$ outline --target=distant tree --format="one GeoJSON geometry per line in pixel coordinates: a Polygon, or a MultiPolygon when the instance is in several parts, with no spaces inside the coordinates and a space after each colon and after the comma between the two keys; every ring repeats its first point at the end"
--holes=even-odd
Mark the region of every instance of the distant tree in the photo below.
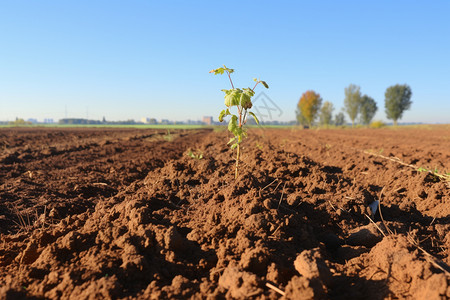
{"type": "Polygon", "coordinates": [[[328,101],[325,101],[322,106],[320,110],[319,116],[320,124],[323,125],[330,125],[332,122],[332,115],[334,108],[332,103],[328,101]]]}
{"type": "Polygon", "coordinates": [[[352,127],[354,126],[356,118],[357,118],[360,108],[361,98],[360,87],[356,85],[352,84],[351,84],[346,88],[345,89],[344,110],[346,111],[349,116],[352,122],[352,127]]]}
{"type": "Polygon", "coordinates": [[[334,124],[337,126],[342,126],[346,123],[345,118],[345,116],[343,112],[339,112],[339,113],[335,115],[335,120],[334,124]]]}
{"type": "Polygon", "coordinates": [[[298,103],[298,107],[299,111],[306,121],[310,127],[314,121],[320,108],[322,103],[322,99],[319,94],[311,90],[309,90],[302,94],[302,95],[298,103]]]}
{"type": "Polygon", "coordinates": [[[304,126],[309,125],[307,121],[303,115],[302,114],[298,106],[296,110],[296,115],[297,123],[298,125],[302,125],[304,126]]]}
{"type": "Polygon", "coordinates": [[[402,118],[403,112],[409,109],[412,103],[411,99],[412,93],[411,88],[406,84],[402,85],[396,84],[398,85],[391,86],[386,89],[385,96],[385,111],[388,119],[392,119],[395,127],[397,124],[397,120],[402,118]]]}
{"type": "Polygon", "coordinates": [[[365,95],[361,97],[360,109],[361,119],[362,124],[367,125],[369,125],[371,122],[376,113],[378,108],[376,103],[374,99],[366,95],[365,95]]]}
{"type": "Polygon", "coordinates": [[[11,121],[10,120],[9,125],[18,126],[27,125],[31,125],[32,123],[28,121],[25,121],[24,119],[16,117],[15,121],[11,121]]]}

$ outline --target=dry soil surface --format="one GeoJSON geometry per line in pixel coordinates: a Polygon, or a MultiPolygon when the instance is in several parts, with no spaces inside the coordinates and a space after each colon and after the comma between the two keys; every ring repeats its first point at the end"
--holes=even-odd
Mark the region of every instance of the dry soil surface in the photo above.
{"type": "Polygon", "coordinates": [[[387,129],[297,130],[252,129],[241,146],[241,166],[238,178],[234,179],[234,153],[226,144],[230,134],[224,130],[152,130],[122,129],[46,129],[12,128],[0,129],[0,299],[337,299],[450,299],[450,191],[449,182],[433,173],[445,175],[450,169],[450,126],[433,126],[421,128],[387,129]]]}

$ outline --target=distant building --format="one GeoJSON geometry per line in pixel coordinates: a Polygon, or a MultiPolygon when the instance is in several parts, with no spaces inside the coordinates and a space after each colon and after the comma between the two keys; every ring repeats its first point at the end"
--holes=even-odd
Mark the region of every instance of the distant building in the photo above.
{"type": "Polygon", "coordinates": [[[213,117],[211,116],[205,116],[202,118],[202,122],[207,125],[212,125],[213,123],[213,117]]]}
{"type": "Polygon", "coordinates": [[[191,119],[187,120],[186,124],[191,125],[201,125],[205,123],[199,120],[189,120],[191,119]]]}
{"type": "Polygon", "coordinates": [[[44,120],[44,124],[45,123],[51,124],[54,123],[54,119],[52,118],[45,118],[44,120]]]}
{"type": "Polygon", "coordinates": [[[143,117],[142,119],[141,117],[141,122],[147,124],[156,124],[158,123],[156,119],[155,118],[143,117]]]}
{"type": "Polygon", "coordinates": [[[34,124],[37,123],[37,119],[33,118],[29,118],[27,121],[34,124]]]}

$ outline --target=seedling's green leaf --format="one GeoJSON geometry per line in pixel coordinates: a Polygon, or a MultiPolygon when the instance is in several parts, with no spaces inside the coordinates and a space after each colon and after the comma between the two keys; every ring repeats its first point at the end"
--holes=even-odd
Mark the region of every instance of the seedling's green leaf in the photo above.
{"type": "Polygon", "coordinates": [[[214,73],[214,75],[215,75],[223,74],[224,73],[224,69],[222,68],[217,68],[219,69],[214,69],[209,72],[210,73],[214,73]]]}
{"type": "Polygon", "coordinates": [[[259,120],[258,119],[254,113],[249,111],[248,113],[252,116],[253,116],[253,117],[255,120],[257,124],[259,124],[259,120]]]}
{"type": "Polygon", "coordinates": [[[231,138],[227,144],[229,144],[235,141],[236,141],[236,137],[232,137],[234,138],[231,138]]]}
{"type": "Polygon", "coordinates": [[[226,93],[225,94],[224,99],[225,97],[225,105],[228,107],[235,106],[239,105],[240,101],[240,97],[242,92],[242,90],[238,89],[231,89],[229,90],[221,90],[226,93]]]}
{"type": "Polygon", "coordinates": [[[269,88],[268,84],[264,81],[259,81],[262,83],[260,84],[264,84],[263,85],[267,90],[269,88]]]}
{"type": "Polygon", "coordinates": [[[227,71],[227,72],[231,74],[232,73],[235,71],[232,69],[227,68],[224,64],[223,67],[211,70],[209,73],[214,73],[214,75],[221,75],[225,72],[227,71]]]}
{"type": "Polygon", "coordinates": [[[232,116],[229,122],[228,126],[228,130],[234,134],[235,133],[237,128],[238,128],[237,119],[238,119],[236,115],[232,115],[232,116]]]}
{"type": "Polygon", "coordinates": [[[222,122],[224,117],[230,114],[228,109],[224,110],[222,110],[219,116],[219,121],[222,122]]]}
{"type": "Polygon", "coordinates": [[[231,145],[231,147],[229,148],[234,149],[238,146],[238,143],[234,143],[236,144],[231,145]]]}
{"type": "Polygon", "coordinates": [[[250,97],[250,98],[254,96],[255,92],[250,88],[245,88],[243,89],[243,93],[244,93],[250,97]]]}
{"type": "Polygon", "coordinates": [[[240,102],[241,106],[245,109],[250,109],[252,106],[251,98],[248,94],[248,93],[243,92],[242,94],[241,92],[240,102]]]}
{"type": "Polygon", "coordinates": [[[252,106],[251,97],[253,97],[255,93],[252,89],[248,88],[244,88],[243,91],[243,93],[241,97],[241,106],[245,109],[250,109],[252,106]]]}
{"type": "Polygon", "coordinates": [[[223,67],[225,68],[223,69],[229,72],[230,74],[234,72],[234,69],[227,68],[224,64],[223,67]]]}
{"type": "Polygon", "coordinates": [[[222,67],[215,69],[212,70],[208,73],[214,73],[214,75],[220,75],[227,71],[227,72],[231,74],[232,73],[235,71],[232,69],[227,68],[224,64],[222,69],[222,67]]]}

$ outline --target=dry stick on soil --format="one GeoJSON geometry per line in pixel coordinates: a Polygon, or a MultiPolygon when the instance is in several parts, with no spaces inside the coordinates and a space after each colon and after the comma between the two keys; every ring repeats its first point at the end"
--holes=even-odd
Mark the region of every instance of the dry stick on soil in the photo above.
{"type": "Polygon", "coordinates": [[[265,190],[265,189],[277,181],[278,181],[278,178],[277,178],[263,188],[259,190],[259,195],[261,198],[261,191],[265,190]]]}
{"type": "Polygon", "coordinates": [[[376,227],[382,234],[385,238],[386,236],[386,235],[381,229],[368,215],[364,213],[364,214],[376,227]]]}
{"type": "Polygon", "coordinates": [[[29,219],[29,215],[27,213],[28,224],[25,220],[23,216],[19,211],[17,207],[18,206],[14,204],[13,207],[14,212],[16,215],[19,221],[19,222],[14,221],[16,220],[12,220],[15,224],[19,226],[20,228],[26,232],[27,232],[31,231],[31,227],[32,227],[29,219]]]}
{"type": "MultiPolygon", "coordinates": [[[[436,258],[429,253],[421,247],[420,246],[408,232],[407,240],[414,246],[420,250],[426,255],[426,259],[436,267],[438,268],[448,275],[450,275],[450,267],[447,265],[442,261],[436,258]]],[[[384,189],[385,188],[383,188],[380,194],[379,205],[380,215],[383,221],[384,226],[385,226],[391,235],[393,233],[387,226],[382,216],[380,202],[381,204],[381,196],[384,189]]],[[[376,223],[366,214],[365,214],[368,219],[374,224],[383,235],[384,236],[386,236],[376,223]]]]}
{"type": "Polygon", "coordinates": [[[393,234],[393,233],[387,225],[383,217],[381,210],[381,200],[383,192],[385,188],[384,186],[383,189],[382,189],[379,197],[378,206],[379,213],[384,226],[385,226],[385,227],[389,234],[393,234]]]}
{"type": "Polygon", "coordinates": [[[426,255],[426,259],[436,267],[443,271],[446,275],[450,275],[450,267],[442,261],[436,258],[421,247],[420,246],[408,232],[407,240],[414,246],[418,249],[420,250],[426,255]]]}
{"type": "Polygon", "coordinates": [[[282,201],[283,197],[286,184],[286,183],[285,181],[283,188],[279,203],[278,204],[277,210],[278,210],[282,201]]]}
{"type": "Polygon", "coordinates": [[[337,214],[337,210],[331,202],[331,201],[328,200],[328,202],[330,205],[335,211],[337,214]]]}
{"type": "Polygon", "coordinates": [[[266,285],[269,288],[273,290],[283,296],[285,296],[285,292],[273,285],[272,284],[267,282],[266,285]]]}
{"type": "MultiPolygon", "coordinates": [[[[395,162],[404,166],[410,167],[416,170],[417,171],[419,171],[420,167],[410,164],[403,162],[398,158],[394,157],[396,158],[389,157],[379,154],[373,153],[368,151],[361,151],[364,153],[370,155],[379,157],[390,161],[395,162]]],[[[431,170],[423,170],[446,181],[449,187],[450,187],[450,176],[436,173],[431,170]]],[[[356,150],[360,151],[362,150],[357,149],[356,150]]]]}
{"type": "Polygon", "coordinates": [[[275,192],[281,184],[282,183],[281,180],[272,192],[275,192]]]}

